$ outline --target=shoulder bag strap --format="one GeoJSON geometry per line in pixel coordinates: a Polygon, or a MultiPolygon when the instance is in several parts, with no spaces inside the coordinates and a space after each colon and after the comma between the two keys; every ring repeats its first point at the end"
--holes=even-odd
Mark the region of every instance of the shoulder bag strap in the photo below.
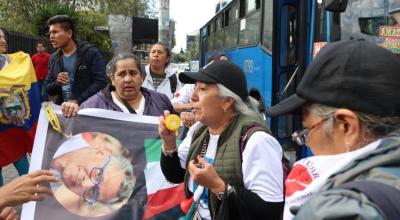
{"type": "Polygon", "coordinates": [[[376,204],[381,210],[385,216],[389,220],[395,220],[399,219],[400,213],[400,190],[386,184],[381,183],[374,181],[353,181],[346,183],[334,188],[354,190],[367,196],[369,200],[376,204]]]}

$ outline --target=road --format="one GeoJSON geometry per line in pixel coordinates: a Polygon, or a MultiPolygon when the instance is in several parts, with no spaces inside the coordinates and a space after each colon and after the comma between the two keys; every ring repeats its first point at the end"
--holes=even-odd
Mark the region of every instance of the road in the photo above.
{"type": "Polygon", "coordinates": [[[18,176],[18,174],[14,166],[12,164],[2,168],[3,176],[4,180],[4,184],[5,183],[11,182],[10,181],[18,176]]]}

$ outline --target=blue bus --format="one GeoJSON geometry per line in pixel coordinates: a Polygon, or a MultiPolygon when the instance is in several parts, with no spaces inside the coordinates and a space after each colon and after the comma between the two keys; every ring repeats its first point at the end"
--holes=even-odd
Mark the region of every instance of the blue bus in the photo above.
{"type": "MultiPolygon", "coordinates": [[[[217,52],[223,52],[234,62],[240,65],[245,72],[248,82],[248,88],[257,88],[262,95],[267,108],[283,100],[295,92],[296,87],[304,73],[306,68],[320,48],[329,42],[357,38],[363,38],[387,48],[395,53],[400,53],[400,0],[233,0],[222,9],[208,22],[200,30],[200,65],[204,66],[208,58],[217,52]]],[[[291,141],[291,133],[301,128],[301,117],[294,114],[275,118],[269,118],[268,123],[273,133],[277,137],[284,149],[286,154],[292,161],[305,157],[309,154],[305,147],[299,148],[291,141]]]]}

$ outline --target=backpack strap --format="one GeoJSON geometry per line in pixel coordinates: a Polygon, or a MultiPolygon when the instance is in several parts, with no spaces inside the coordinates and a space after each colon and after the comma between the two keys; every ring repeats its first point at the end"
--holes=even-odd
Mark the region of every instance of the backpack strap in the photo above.
{"type": "Polygon", "coordinates": [[[351,181],[334,188],[353,190],[362,193],[368,197],[368,199],[378,206],[388,220],[395,220],[399,218],[400,214],[400,190],[386,184],[373,181],[351,181]]]}
{"type": "Polygon", "coordinates": [[[125,107],[127,108],[130,113],[137,114],[136,112],[131,106],[124,98],[122,101],[125,107]]]}
{"type": "Polygon", "coordinates": [[[169,78],[171,91],[173,95],[174,94],[177,88],[177,79],[176,74],[171,75],[169,78]]]}
{"type": "MultiPolygon", "coordinates": [[[[243,156],[242,156],[247,142],[248,140],[252,134],[258,131],[263,131],[268,132],[266,133],[270,134],[267,129],[267,131],[260,125],[254,125],[254,126],[247,128],[242,134],[240,138],[240,142],[239,147],[240,145],[240,155],[242,162],[243,160],[243,156]]],[[[282,162],[283,176],[283,183],[284,183],[291,169],[291,166],[289,160],[283,155],[281,162],[282,162]]]]}
{"type": "Polygon", "coordinates": [[[142,72],[143,76],[143,82],[145,80],[147,75],[146,70],[146,65],[142,63],[141,62],[140,69],[141,67],[140,71],[142,72]]]}
{"type": "Polygon", "coordinates": [[[247,142],[251,135],[257,131],[265,131],[265,129],[260,125],[254,125],[254,126],[247,128],[241,135],[239,144],[240,148],[240,155],[242,162],[243,160],[242,156],[247,142]]]}

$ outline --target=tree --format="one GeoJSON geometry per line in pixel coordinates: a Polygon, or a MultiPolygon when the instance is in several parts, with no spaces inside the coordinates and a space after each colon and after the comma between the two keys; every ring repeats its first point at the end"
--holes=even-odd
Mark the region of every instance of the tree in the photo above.
{"type": "Polygon", "coordinates": [[[0,0],[0,6],[1,4],[0,12],[0,16],[2,20],[1,25],[6,28],[12,30],[21,32],[26,33],[34,34],[32,26],[32,22],[31,18],[36,14],[37,9],[41,8],[42,6],[47,4],[64,5],[75,7],[76,6],[71,4],[76,1],[71,1],[49,0],[32,0],[28,1],[24,0],[0,0]]]}
{"type": "Polygon", "coordinates": [[[112,13],[124,14],[126,15],[147,17],[155,15],[155,0],[67,0],[0,0],[0,26],[10,30],[41,36],[45,36],[48,31],[46,21],[51,17],[58,14],[65,14],[70,16],[74,22],[77,31],[76,35],[79,40],[93,42],[102,50],[106,50],[110,49],[110,42],[109,37],[93,31],[95,26],[103,26],[107,25],[107,14],[112,13]]]}
{"type": "Polygon", "coordinates": [[[90,11],[82,11],[84,12],[79,12],[80,22],[80,26],[77,33],[79,38],[86,41],[96,44],[101,50],[110,51],[111,49],[111,43],[108,35],[105,35],[98,32],[94,30],[95,25],[96,26],[103,26],[107,25],[107,15],[96,12],[90,11]],[[81,25],[84,24],[86,25],[81,25]]]}
{"type": "Polygon", "coordinates": [[[199,39],[200,37],[198,32],[194,35],[187,36],[188,38],[187,48],[186,52],[189,59],[192,60],[199,60],[199,39]]]}
{"type": "Polygon", "coordinates": [[[173,53],[172,56],[172,62],[175,63],[181,63],[188,62],[188,60],[186,54],[183,52],[182,47],[180,53],[173,53]]]}
{"type": "Polygon", "coordinates": [[[78,29],[78,13],[75,12],[75,7],[74,7],[70,5],[62,4],[48,3],[44,3],[46,4],[39,5],[34,11],[33,16],[31,20],[31,28],[30,32],[33,34],[40,36],[47,36],[48,32],[47,20],[52,17],[56,15],[68,15],[71,19],[75,25],[75,28],[78,29]]]}
{"type": "Polygon", "coordinates": [[[200,57],[199,52],[199,45],[197,41],[196,43],[190,44],[188,47],[186,53],[187,51],[187,55],[189,59],[190,60],[199,60],[200,57]]]}
{"type": "Polygon", "coordinates": [[[154,8],[151,7],[151,5],[155,5],[154,0],[149,1],[147,0],[99,0],[100,12],[104,13],[105,14],[121,14],[130,16],[149,17],[149,15],[154,15],[154,8]]]}
{"type": "Polygon", "coordinates": [[[107,36],[97,32],[94,29],[95,26],[101,26],[107,24],[107,19],[105,15],[98,12],[92,11],[76,11],[75,9],[76,7],[72,5],[60,4],[48,3],[50,4],[44,4],[37,7],[36,12],[33,16],[32,21],[32,28],[31,32],[36,35],[43,36],[47,36],[48,31],[47,20],[52,17],[56,15],[68,15],[72,20],[75,26],[76,36],[77,40],[87,41],[96,44],[99,49],[103,51],[110,50],[110,44],[109,39],[107,36]]]}

